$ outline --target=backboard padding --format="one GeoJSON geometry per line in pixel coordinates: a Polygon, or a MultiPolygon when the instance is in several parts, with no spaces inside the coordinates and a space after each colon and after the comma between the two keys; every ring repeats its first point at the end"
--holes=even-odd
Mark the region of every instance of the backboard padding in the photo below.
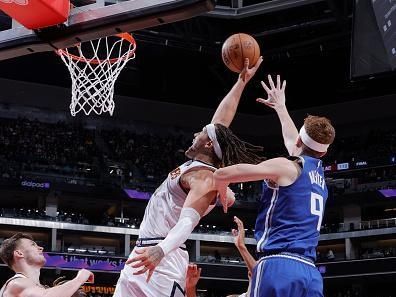
{"type": "Polygon", "coordinates": [[[90,40],[123,32],[132,32],[137,30],[174,22],[190,18],[213,9],[215,4],[213,0],[131,0],[117,3],[112,5],[79,10],[78,7],[71,11],[68,22],[64,24],[52,27],[34,31],[23,28],[13,28],[9,30],[0,32],[0,60],[2,60],[33,53],[47,51],[69,47],[76,43],[90,40]]]}

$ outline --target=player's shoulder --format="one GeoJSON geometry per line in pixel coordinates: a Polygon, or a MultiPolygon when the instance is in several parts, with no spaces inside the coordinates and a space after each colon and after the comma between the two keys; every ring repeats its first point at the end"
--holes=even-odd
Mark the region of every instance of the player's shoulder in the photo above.
{"type": "Polygon", "coordinates": [[[11,280],[10,280],[4,292],[4,296],[20,296],[20,293],[24,290],[30,287],[35,287],[36,285],[33,281],[26,277],[17,277],[11,280]]]}
{"type": "Polygon", "coordinates": [[[214,172],[214,170],[208,167],[197,167],[185,173],[182,175],[186,178],[190,178],[189,177],[193,178],[204,179],[208,177],[212,177],[214,172]]]}
{"type": "Polygon", "coordinates": [[[199,177],[212,176],[213,173],[217,168],[210,164],[200,161],[196,160],[192,160],[192,161],[188,166],[183,174],[185,176],[194,176],[199,177]]]}
{"type": "MultiPolygon", "coordinates": [[[[278,157],[270,159],[269,159],[263,162],[264,163],[279,166],[290,166],[294,163],[296,162],[295,159],[287,157],[278,157]]],[[[297,157],[296,157],[297,159],[299,158],[297,157]]]]}

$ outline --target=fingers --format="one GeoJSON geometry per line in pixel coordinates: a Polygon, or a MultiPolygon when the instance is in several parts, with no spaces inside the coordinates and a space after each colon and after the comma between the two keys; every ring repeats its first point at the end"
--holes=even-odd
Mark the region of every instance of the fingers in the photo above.
{"type": "Polygon", "coordinates": [[[94,274],[91,272],[88,278],[87,282],[90,283],[94,283],[94,274]]]}
{"type": "Polygon", "coordinates": [[[281,91],[284,91],[286,87],[286,80],[284,80],[282,86],[281,91]]]}
{"type": "Polygon", "coordinates": [[[249,68],[249,60],[247,57],[244,61],[244,67],[240,74],[240,78],[241,77],[243,82],[246,82],[247,72],[249,68]]]}
{"type": "Polygon", "coordinates": [[[280,75],[277,75],[277,86],[276,86],[279,91],[281,88],[280,75]]]}
{"type": "Polygon", "coordinates": [[[196,271],[197,269],[197,265],[193,263],[191,263],[188,265],[188,269],[187,272],[189,275],[193,275],[196,271]]]}
{"type": "Polygon", "coordinates": [[[148,248],[143,248],[141,249],[136,249],[135,252],[137,254],[143,254],[146,250],[148,248]]]}
{"type": "Polygon", "coordinates": [[[236,229],[232,229],[231,231],[233,236],[235,237],[238,236],[238,231],[236,229]]]}
{"type": "Polygon", "coordinates": [[[260,66],[263,61],[263,57],[261,55],[258,60],[254,66],[255,70],[257,70],[260,66]]]}
{"type": "Polygon", "coordinates": [[[248,70],[250,62],[249,63],[249,58],[245,58],[244,65],[244,70],[248,70]]]}
{"type": "Polygon", "coordinates": [[[202,268],[198,268],[197,277],[199,278],[201,274],[202,268]]]}
{"type": "Polygon", "coordinates": [[[148,283],[150,281],[151,277],[152,276],[154,272],[154,268],[152,269],[150,269],[148,275],[146,282],[148,283]]]}
{"type": "Polygon", "coordinates": [[[138,256],[131,258],[126,261],[127,266],[128,265],[132,263],[139,262],[137,261],[142,261],[146,259],[146,256],[145,255],[141,255],[139,256],[138,256]]]}
{"type": "Polygon", "coordinates": [[[223,205],[223,209],[224,213],[227,213],[228,209],[228,203],[227,190],[225,189],[220,189],[222,190],[218,192],[220,197],[221,204],[223,205]]]}
{"type": "Polygon", "coordinates": [[[276,89],[273,81],[271,75],[268,75],[269,85],[270,83],[271,89],[276,89]]]}
{"type": "Polygon", "coordinates": [[[228,208],[227,201],[226,202],[227,198],[224,202],[226,204],[223,204],[223,212],[226,213],[228,212],[228,208]]]}
{"type": "Polygon", "coordinates": [[[131,257],[130,259],[126,259],[128,260],[124,263],[127,265],[128,265],[133,262],[131,261],[133,260],[131,257]]]}
{"type": "Polygon", "coordinates": [[[256,102],[264,104],[272,108],[276,107],[275,106],[275,104],[269,101],[271,100],[267,99],[267,100],[261,98],[258,98],[257,97],[256,102]]]}
{"type": "Polygon", "coordinates": [[[144,268],[138,271],[133,273],[135,275],[140,275],[145,273],[149,268],[148,267],[144,267],[144,268]]]}
{"type": "Polygon", "coordinates": [[[238,217],[234,216],[234,221],[237,225],[238,227],[238,231],[242,231],[244,230],[244,226],[243,223],[238,217]]]}
{"type": "Polygon", "coordinates": [[[130,266],[133,268],[138,268],[144,266],[149,266],[147,265],[151,263],[146,259],[143,261],[142,259],[142,261],[137,263],[133,265],[130,266]]]}
{"type": "Polygon", "coordinates": [[[264,89],[269,96],[271,92],[271,89],[266,85],[264,81],[261,81],[261,84],[264,89]]]}

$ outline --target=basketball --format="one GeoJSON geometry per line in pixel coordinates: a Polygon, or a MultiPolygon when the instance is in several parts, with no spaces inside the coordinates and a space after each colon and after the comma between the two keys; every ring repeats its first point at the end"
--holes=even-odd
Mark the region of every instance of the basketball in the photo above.
{"type": "Polygon", "coordinates": [[[239,73],[243,70],[244,66],[244,62],[247,57],[249,60],[249,68],[253,67],[257,62],[260,56],[260,48],[256,40],[251,36],[247,34],[242,33],[238,33],[231,36],[225,41],[222,47],[222,59],[225,64],[231,71],[239,73]]]}

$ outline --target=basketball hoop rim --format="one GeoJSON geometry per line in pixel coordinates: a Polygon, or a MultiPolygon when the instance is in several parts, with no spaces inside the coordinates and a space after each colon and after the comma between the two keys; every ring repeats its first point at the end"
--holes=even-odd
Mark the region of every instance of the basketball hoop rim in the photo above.
{"type": "MultiPolygon", "coordinates": [[[[129,33],[126,32],[112,35],[118,37],[127,41],[133,45],[133,47],[126,56],[118,57],[119,58],[103,59],[96,59],[88,60],[79,56],[72,54],[68,52],[64,49],[59,49],[55,50],[55,53],[60,56],[67,56],[71,58],[73,60],[79,62],[84,62],[96,65],[99,64],[106,62],[113,64],[119,61],[126,60],[128,59],[135,54],[136,46],[136,42],[132,35],[129,33]]],[[[78,43],[73,46],[78,46],[82,43],[78,43]]]]}

